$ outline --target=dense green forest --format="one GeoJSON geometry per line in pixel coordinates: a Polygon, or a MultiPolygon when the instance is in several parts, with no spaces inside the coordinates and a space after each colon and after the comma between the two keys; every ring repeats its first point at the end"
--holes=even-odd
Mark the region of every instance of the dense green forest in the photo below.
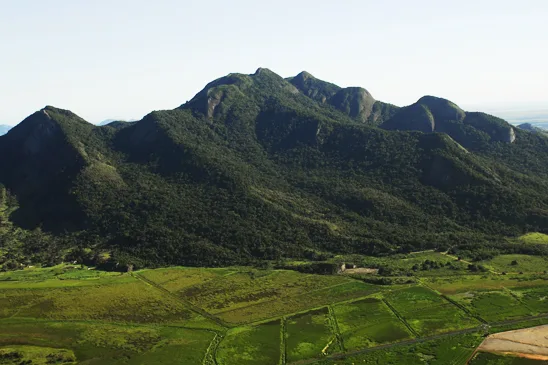
{"type": "Polygon", "coordinates": [[[474,259],[482,259],[502,253],[546,254],[544,246],[518,245],[511,239],[528,231],[548,232],[548,139],[542,134],[515,129],[501,119],[486,114],[465,112],[452,102],[428,96],[403,109],[376,100],[363,88],[341,88],[303,73],[287,80],[264,68],[251,75],[231,74],[210,83],[189,102],[173,110],[152,112],[136,123],[119,123],[98,127],[65,110],[47,107],[33,114],[0,139],[1,226],[0,239],[0,265],[8,269],[35,262],[52,264],[67,259],[104,265],[154,266],[175,264],[217,266],[293,257],[319,260],[335,253],[383,255],[426,249],[447,250],[474,259]]]}

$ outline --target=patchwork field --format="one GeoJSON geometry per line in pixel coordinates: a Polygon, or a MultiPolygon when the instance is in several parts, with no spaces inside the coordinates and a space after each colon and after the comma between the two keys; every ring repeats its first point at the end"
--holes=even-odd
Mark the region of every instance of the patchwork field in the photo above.
{"type": "Polygon", "coordinates": [[[20,289],[21,285],[16,285],[12,282],[0,282],[0,317],[12,317],[35,318],[63,320],[63,319],[80,320],[99,320],[123,322],[151,323],[155,322],[184,323],[197,316],[180,302],[163,294],[149,285],[128,275],[123,277],[111,277],[108,281],[100,280],[92,285],[88,283],[78,286],[73,283],[66,287],[60,287],[52,280],[24,289],[20,289]],[[51,282],[55,284],[50,287],[45,285],[51,282]]]}
{"type": "Polygon", "coordinates": [[[392,343],[411,338],[412,335],[405,325],[398,318],[382,300],[375,298],[369,298],[353,302],[333,306],[334,313],[336,317],[344,346],[345,350],[353,350],[388,343],[392,343]]]}
{"type": "Polygon", "coordinates": [[[497,322],[530,316],[534,313],[509,291],[500,290],[502,291],[486,291],[468,292],[450,296],[450,298],[463,305],[476,315],[488,322],[497,322]]]}
{"type": "Polygon", "coordinates": [[[314,365],[355,365],[359,364],[400,365],[466,365],[467,360],[471,357],[477,346],[482,342],[482,337],[477,334],[464,334],[466,335],[450,336],[436,340],[409,345],[397,346],[387,349],[382,349],[368,352],[361,354],[347,356],[341,359],[326,359],[314,363],[314,365]]]}
{"type": "Polygon", "coordinates": [[[385,297],[389,306],[393,307],[396,311],[415,333],[421,336],[429,336],[434,334],[478,326],[479,324],[476,320],[470,317],[462,310],[443,298],[433,291],[427,288],[419,286],[406,289],[398,290],[388,293],[385,297]]]}
{"type": "MultiPolygon", "coordinates": [[[[17,353],[21,355],[21,361],[31,359],[36,363],[40,363],[40,359],[46,363],[50,354],[56,357],[61,350],[67,360],[71,355],[73,360],[77,359],[78,363],[93,364],[145,364],[149,363],[166,364],[201,364],[203,356],[214,336],[213,332],[168,327],[115,325],[103,323],[75,322],[52,322],[29,320],[7,321],[0,321],[0,350],[4,353],[17,353]],[[37,347],[42,349],[40,353],[36,351],[37,347]]],[[[13,354],[14,358],[20,357],[13,354]]]]}
{"type": "MultiPolygon", "coordinates": [[[[492,259],[491,264],[499,270],[510,260],[532,267],[530,274],[469,274],[447,275],[447,269],[433,268],[439,275],[423,272],[417,280],[408,280],[408,274],[396,285],[375,285],[349,275],[314,275],[285,270],[262,270],[245,267],[219,269],[185,268],[180,267],[124,273],[105,272],[67,265],[41,269],[37,268],[0,273],[0,364],[180,364],[226,365],[239,364],[283,365],[316,363],[323,364],[445,364],[464,365],[487,328],[481,321],[491,322],[490,331],[502,331],[548,323],[548,276],[535,272],[542,259],[512,256],[492,259]]],[[[437,257],[440,262],[444,254],[426,252],[407,256],[401,268],[437,257]]],[[[484,361],[479,355],[474,361],[484,361]]]]}

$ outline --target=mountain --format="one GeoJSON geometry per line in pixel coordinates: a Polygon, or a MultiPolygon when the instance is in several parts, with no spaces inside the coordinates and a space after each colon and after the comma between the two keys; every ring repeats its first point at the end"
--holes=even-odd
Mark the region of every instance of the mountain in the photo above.
{"type": "Polygon", "coordinates": [[[0,139],[0,181],[5,188],[0,196],[11,215],[4,217],[31,234],[23,240],[24,255],[31,258],[46,250],[52,262],[76,247],[91,253],[109,252],[111,259],[127,258],[141,265],[181,264],[211,266],[248,263],[257,259],[313,258],[336,253],[355,253],[379,255],[430,248],[448,249],[470,256],[544,249],[509,244],[504,237],[513,237],[528,231],[548,231],[548,138],[510,127],[506,122],[486,114],[465,112],[447,100],[426,96],[411,106],[400,108],[376,100],[362,87],[341,88],[303,73],[287,80],[262,67],[253,74],[230,74],[211,82],[190,101],[173,110],[153,111],[141,120],[118,128],[94,126],[71,112],[49,106],[33,114],[0,139]]]}
{"type": "Polygon", "coordinates": [[[369,124],[377,125],[393,116],[399,108],[393,105],[377,101],[373,97],[366,89],[359,87],[354,87],[342,88],[338,86],[318,79],[305,71],[303,71],[296,76],[286,79],[305,95],[321,103],[330,105],[348,115],[357,121],[369,124]]]}
{"type": "Polygon", "coordinates": [[[381,128],[389,130],[412,131],[420,131],[425,133],[438,132],[446,133],[463,146],[468,147],[479,147],[493,141],[513,143],[516,137],[514,128],[507,122],[499,118],[483,113],[463,111],[460,107],[448,100],[431,96],[425,96],[412,105],[403,108],[381,125],[381,128]]]}
{"type": "Polygon", "coordinates": [[[7,133],[12,127],[13,126],[5,125],[0,125],[0,135],[3,135],[7,133]]]}
{"type": "Polygon", "coordinates": [[[523,123],[517,126],[517,127],[523,130],[529,131],[534,133],[547,135],[548,134],[548,130],[546,129],[530,123],[523,123]]]}
{"type": "Polygon", "coordinates": [[[123,120],[107,119],[98,124],[98,126],[109,126],[115,128],[122,128],[132,124],[133,123],[137,121],[138,120],[129,120],[127,121],[123,120]]]}

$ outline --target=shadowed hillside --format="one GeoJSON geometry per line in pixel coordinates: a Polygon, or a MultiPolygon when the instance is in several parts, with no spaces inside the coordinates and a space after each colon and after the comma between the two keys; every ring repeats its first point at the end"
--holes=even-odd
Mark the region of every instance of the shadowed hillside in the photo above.
{"type": "Polygon", "coordinates": [[[305,72],[287,80],[265,68],[251,74],[231,74],[211,82],[189,102],[173,110],[152,112],[136,123],[115,123],[100,127],[89,124],[71,112],[49,107],[35,113],[0,139],[0,181],[19,204],[9,218],[18,226],[31,230],[39,227],[64,248],[79,246],[94,252],[107,251],[147,264],[223,265],[284,257],[309,257],[339,252],[384,255],[402,251],[459,246],[466,250],[509,250],[501,236],[514,236],[530,230],[548,230],[547,138],[510,127],[505,121],[482,113],[467,113],[448,100],[428,96],[403,109],[376,100],[364,88],[343,88],[317,79],[305,72]]]}

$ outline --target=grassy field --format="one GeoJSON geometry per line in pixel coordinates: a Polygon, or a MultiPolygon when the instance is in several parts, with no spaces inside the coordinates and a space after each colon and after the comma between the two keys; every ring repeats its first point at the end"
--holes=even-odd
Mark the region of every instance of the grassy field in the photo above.
{"type": "Polygon", "coordinates": [[[43,357],[53,353],[50,349],[63,350],[67,357],[72,354],[76,357],[79,363],[92,364],[147,364],[151,363],[166,364],[201,364],[206,350],[214,336],[212,332],[179,328],[148,326],[133,326],[86,322],[52,322],[32,320],[7,321],[0,321],[0,349],[4,351],[22,346],[19,352],[23,355],[24,359],[28,358],[27,352],[38,347],[43,349],[43,357]]]}
{"type": "Polygon", "coordinates": [[[321,357],[324,353],[337,352],[340,350],[338,346],[329,314],[328,308],[322,308],[322,309],[306,312],[287,318],[285,326],[286,345],[287,361],[297,361],[317,357],[321,357]]]}
{"type": "Polygon", "coordinates": [[[513,289],[512,291],[515,296],[525,305],[532,310],[535,314],[548,313],[548,287],[544,286],[539,286],[541,287],[536,287],[520,289],[513,289]]]}
{"type": "Polygon", "coordinates": [[[352,281],[312,291],[297,293],[294,295],[281,296],[270,301],[233,310],[217,313],[218,317],[232,324],[240,324],[258,321],[302,311],[308,309],[312,309],[324,306],[330,304],[355,298],[359,298],[367,296],[385,289],[381,287],[356,281],[352,281]]]}
{"type": "MultiPolygon", "coordinates": [[[[478,338],[484,330],[476,316],[493,323],[523,318],[523,323],[501,323],[490,331],[502,331],[548,323],[548,318],[537,316],[548,312],[548,276],[540,269],[545,259],[520,255],[501,256],[483,263],[493,268],[494,272],[478,275],[447,267],[453,259],[439,253],[425,252],[402,256],[397,264],[404,271],[420,263],[447,260],[442,267],[418,272],[414,283],[395,285],[374,285],[347,275],[315,275],[286,270],[261,270],[245,267],[214,269],[176,267],[167,269],[143,270],[130,274],[99,271],[72,265],[61,265],[45,269],[36,268],[0,273],[0,364],[48,364],[52,363],[113,364],[198,364],[209,365],[254,364],[279,365],[315,361],[328,364],[367,363],[376,364],[460,364],[471,355],[478,338]],[[525,273],[496,274],[508,268],[521,266],[525,273]],[[420,341],[429,336],[435,336],[433,340],[403,345],[402,341],[420,341]],[[465,328],[476,333],[454,336],[465,328]],[[335,360],[330,357],[345,354],[345,360],[335,360]],[[357,351],[370,351],[359,355],[351,355],[357,351]],[[389,346],[380,351],[376,346],[389,346]]],[[[397,282],[407,282],[408,273],[397,282]]],[[[385,264],[394,259],[377,259],[385,264]]]]}
{"type": "Polygon", "coordinates": [[[368,352],[363,354],[345,357],[344,359],[318,361],[315,365],[355,365],[359,364],[400,365],[466,365],[466,362],[473,353],[476,347],[481,343],[483,338],[476,334],[466,334],[468,335],[453,336],[417,344],[404,346],[397,346],[390,349],[386,349],[368,352]]]}
{"type": "Polygon", "coordinates": [[[288,297],[323,289],[329,287],[349,283],[353,280],[340,276],[305,275],[292,271],[279,270],[271,271],[252,270],[247,272],[239,272],[225,276],[220,280],[212,280],[186,288],[176,294],[212,313],[217,313],[231,311],[266,302],[277,300],[281,297],[288,297]]]}
{"type": "Polygon", "coordinates": [[[156,322],[183,323],[193,319],[195,313],[191,312],[185,305],[173,298],[167,297],[154,288],[128,275],[122,278],[116,277],[107,282],[97,285],[90,285],[59,287],[32,287],[28,289],[13,288],[13,285],[4,285],[0,282],[0,317],[40,318],[62,320],[66,319],[77,320],[99,320],[123,322],[151,323],[156,322]]]}
{"type": "Polygon", "coordinates": [[[469,316],[463,311],[431,290],[421,286],[416,286],[411,288],[393,291],[385,295],[387,302],[393,307],[415,332],[421,336],[427,336],[445,332],[478,326],[478,322],[469,316]]]}
{"type": "Polygon", "coordinates": [[[498,322],[506,320],[511,320],[533,315],[532,311],[518,299],[508,291],[503,290],[499,291],[481,291],[464,293],[457,295],[449,296],[454,300],[462,304],[473,313],[488,322],[498,322]]]}
{"type": "Polygon", "coordinates": [[[217,362],[221,365],[248,365],[277,364],[281,358],[280,343],[280,338],[281,334],[280,325],[280,320],[254,326],[240,327],[236,329],[230,330],[224,339],[221,343],[217,352],[217,362]]]}
{"type": "Polygon", "coordinates": [[[375,298],[370,298],[352,302],[333,306],[334,311],[342,337],[345,349],[352,350],[369,347],[382,344],[396,342],[410,338],[412,335],[406,327],[382,300],[375,298]]]}
{"type": "Polygon", "coordinates": [[[475,275],[452,277],[440,277],[424,279],[423,281],[428,287],[441,293],[447,295],[477,291],[502,290],[506,288],[522,288],[544,286],[548,277],[545,275],[486,275],[475,275]]]}
{"type": "Polygon", "coordinates": [[[548,235],[540,233],[529,233],[520,237],[519,240],[524,243],[531,244],[548,244],[548,235]]]}
{"type": "Polygon", "coordinates": [[[511,273],[515,274],[520,273],[542,273],[548,269],[548,259],[544,257],[531,256],[525,255],[501,255],[487,261],[479,262],[484,266],[492,270],[499,272],[511,273]]]}

